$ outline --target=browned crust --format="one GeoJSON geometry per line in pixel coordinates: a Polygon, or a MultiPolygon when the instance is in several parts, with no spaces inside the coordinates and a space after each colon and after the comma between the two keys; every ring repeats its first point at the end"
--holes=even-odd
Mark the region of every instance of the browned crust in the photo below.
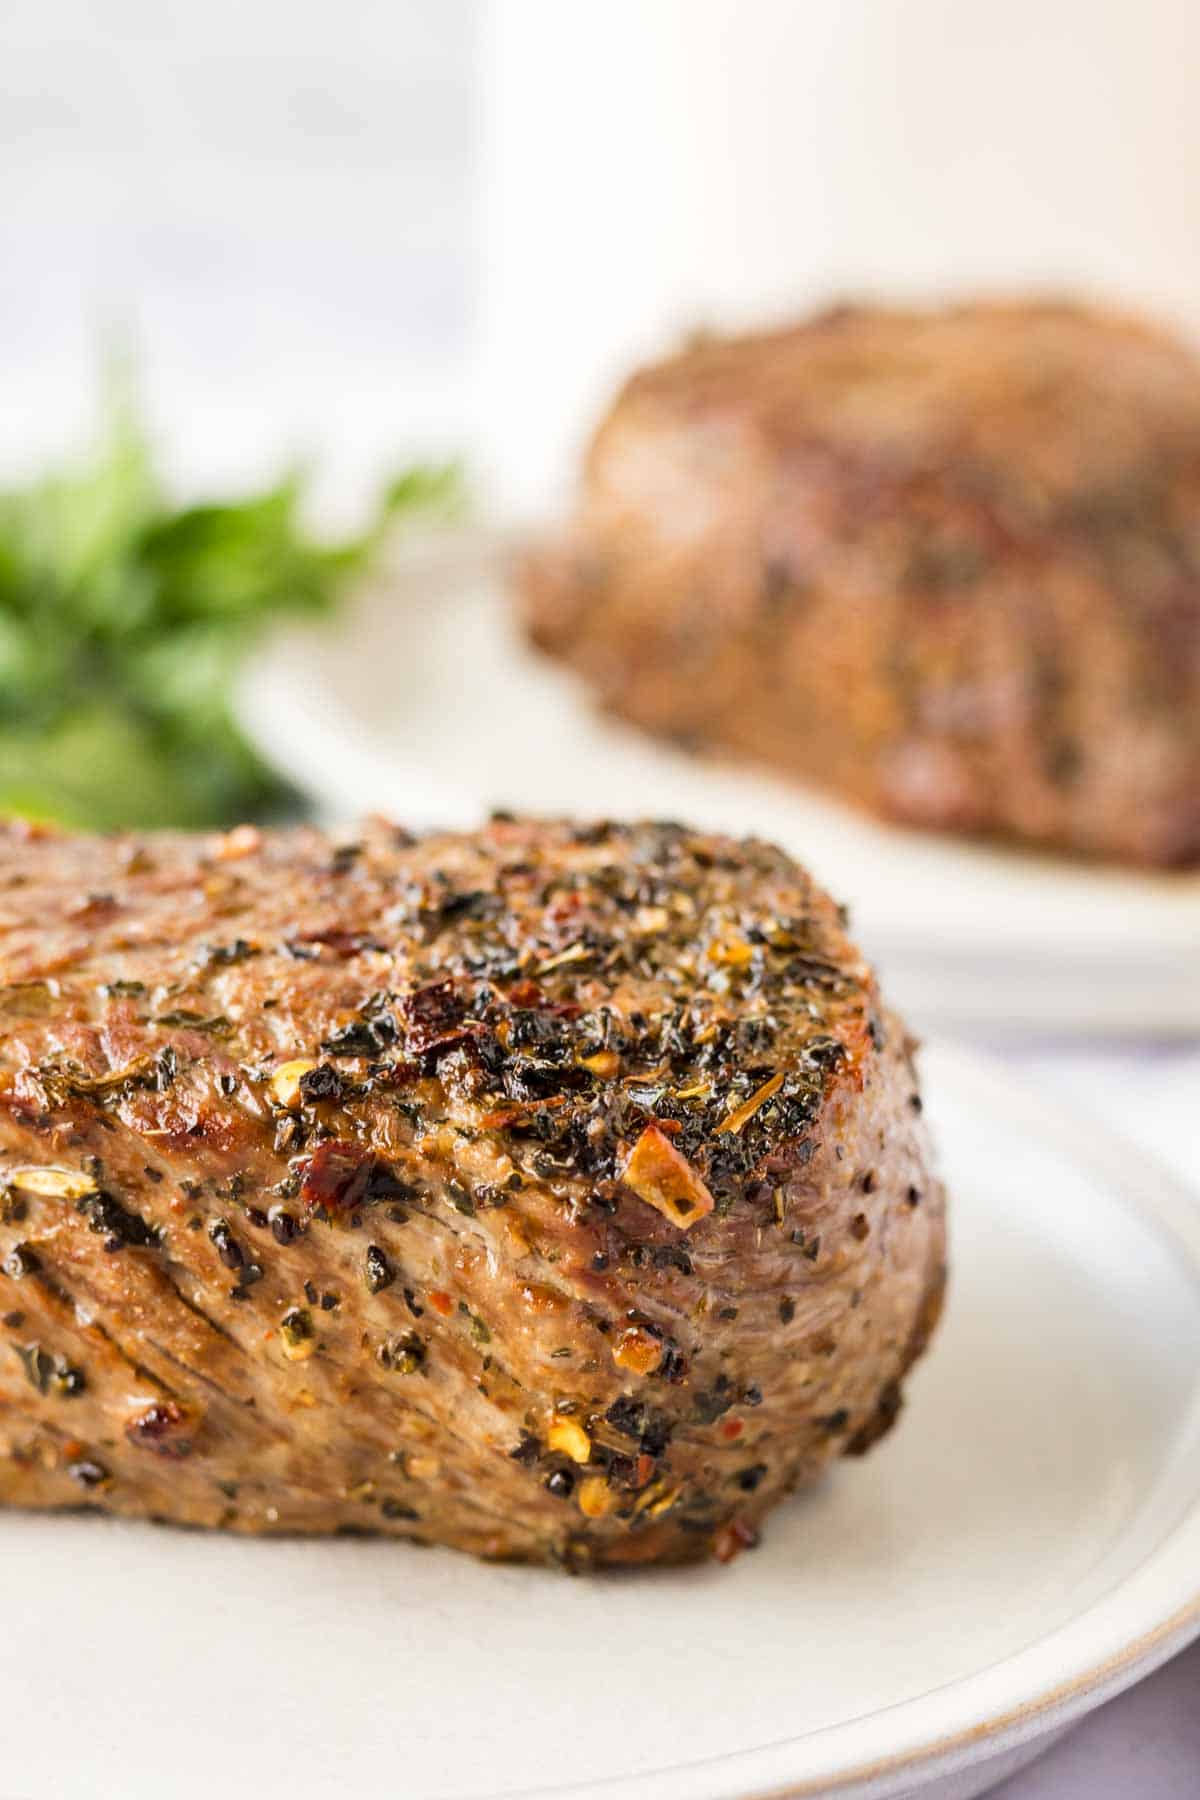
{"type": "Polygon", "coordinates": [[[1005,836],[1146,864],[1192,864],[1200,857],[1200,364],[1180,343],[1137,322],[1074,306],[1039,303],[921,313],[847,308],[775,334],[709,343],[634,376],[593,440],[576,517],[565,539],[529,555],[520,586],[533,640],[579,669],[607,705],[650,730],[689,745],[735,752],[828,787],[884,817],[936,829],[1005,836]]]}
{"type": "Polygon", "coordinates": [[[943,1199],[928,1159],[908,1046],[826,897],[778,851],[666,828],[499,822],[473,836],[420,839],[376,823],[348,851],[313,831],[238,839],[0,840],[0,1183],[0,1500],[32,1507],[78,1506],[251,1532],[369,1530],[572,1567],[733,1554],[777,1498],[894,1418],[899,1382],[927,1337],[944,1274],[943,1199]],[[714,1210],[684,1231],[621,1182],[631,1145],[653,1123],[714,1196],[714,1210]],[[75,1185],[62,1195],[31,1190],[27,1166],[65,1172],[75,1185]],[[317,1064],[298,1090],[293,1060],[317,1064]]]}

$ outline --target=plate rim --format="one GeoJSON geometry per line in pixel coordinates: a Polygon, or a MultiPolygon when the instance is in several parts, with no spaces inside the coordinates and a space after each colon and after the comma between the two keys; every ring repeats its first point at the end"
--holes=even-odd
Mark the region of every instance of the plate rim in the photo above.
{"type": "MultiPolygon", "coordinates": [[[[491,1800],[542,1800],[553,1794],[568,1800],[814,1800],[826,1794],[845,1800],[879,1800],[916,1791],[909,1785],[992,1760],[1077,1721],[1200,1638],[1200,1485],[1180,1516],[1138,1566],[1110,1589],[1047,1634],[994,1663],[874,1713],[768,1744],[641,1772],[571,1785],[498,1789],[491,1800]],[[837,1751],[872,1722],[907,1723],[909,1740],[894,1750],[837,1758],[837,1751]],[[1036,1668],[1090,1629],[1105,1633],[1097,1651],[1075,1651],[1076,1666],[1056,1679],[1037,1678],[1036,1668]],[[957,1716],[940,1730],[920,1729],[922,1716],[955,1700],[957,1716]],[[790,1775],[771,1765],[801,1754],[807,1745],[817,1750],[808,1768],[790,1775]],[[980,1693],[1008,1680],[1009,1696],[979,1710],[980,1693]],[[1155,1601],[1160,1590],[1175,1583],[1179,1580],[1170,1606],[1155,1601]],[[719,1785],[700,1785],[719,1775],[719,1785]]],[[[1200,1290],[1200,1196],[1158,1159],[1069,1103],[1046,1099],[988,1055],[935,1039],[922,1045],[920,1059],[935,1085],[1019,1117],[1034,1132],[1096,1174],[1143,1226],[1166,1241],[1200,1290]]]]}

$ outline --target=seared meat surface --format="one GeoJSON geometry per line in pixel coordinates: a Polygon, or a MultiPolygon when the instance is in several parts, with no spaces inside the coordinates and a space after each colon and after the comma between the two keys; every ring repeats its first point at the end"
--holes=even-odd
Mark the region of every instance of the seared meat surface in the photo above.
{"type": "Polygon", "coordinates": [[[528,557],[522,586],[533,639],[581,671],[608,706],[648,729],[690,746],[732,751],[825,786],[883,816],[924,827],[1009,837],[1151,865],[1200,861],[1200,362],[1177,341],[1132,321],[1068,305],[1036,303],[923,312],[842,309],[780,333],[703,344],[633,377],[592,442],[577,514],[564,539],[528,557]]]}
{"type": "Polygon", "coordinates": [[[782,1494],[880,1435],[898,1412],[901,1380],[935,1324],[944,1280],[943,1197],[929,1161],[909,1045],[826,896],[780,851],[661,824],[580,826],[499,818],[475,834],[412,836],[378,820],[348,842],[315,831],[80,839],[0,826],[0,1500],[28,1508],[77,1506],[249,1532],[367,1530],[570,1567],[732,1555],[782,1494]]]}

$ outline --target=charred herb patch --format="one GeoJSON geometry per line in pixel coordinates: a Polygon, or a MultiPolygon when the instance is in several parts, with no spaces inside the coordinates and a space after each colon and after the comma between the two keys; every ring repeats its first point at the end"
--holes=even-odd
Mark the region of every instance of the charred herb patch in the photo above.
{"type": "Polygon", "coordinates": [[[419,1522],[420,1517],[419,1513],[406,1503],[392,1497],[386,1497],[381,1501],[380,1510],[382,1516],[390,1520],[399,1520],[413,1522],[419,1522]]]}
{"type": "Polygon", "coordinates": [[[222,1218],[214,1221],[209,1228],[209,1236],[223,1265],[230,1270],[240,1270],[245,1262],[244,1252],[234,1236],[228,1221],[222,1218]]]}
{"type": "Polygon", "coordinates": [[[691,1415],[695,1422],[706,1425],[714,1423],[731,1409],[735,1401],[735,1392],[727,1377],[722,1374],[717,1377],[711,1389],[697,1394],[693,1399],[691,1415]]]}
{"type": "Polygon", "coordinates": [[[348,1023],[322,1042],[322,1050],[340,1056],[378,1057],[388,1044],[394,1042],[397,1034],[394,1023],[384,1015],[374,1020],[364,1018],[348,1023]]]}
{"type": "Polygon", "coordinates": [[[379,1347],[377,1358],[382,1367],[392,1372],[409,1375],[422,1371],[427,1361],[427,1348],[423,1340],[413,1332],[389,1338],[379,1347]]]}
{"type": "Polygon", "coordinates": [[[662,1455],[670,1443],[673,1428],[667,1416],[656,1409],[632,1397],[623,1395],[611,1404],[604,1416],[613,1429],[622,1435],[636,1440],[641,1452],[656,1459],[662,1455]]]}
{"type": "Polygon", "coordinates": [[[449,889],[441,893],[424,895],[418,910],[418,919],[427,939],[437,935],[449,925],[490,919],[503,909],[503,902],[499,894],[481,889],[474,889],[459,891],[449,889]]]}
{"type": "MultiPolygon", "coordinates": [[[[306,1308],[292,1307],[280,1319],[279,1332],[285,1355],[292,1361],[304,1360],[311,1355],[315,1346],[315,1332],[311,1316],[306,1308]]],[[[315,1301],[315,1289],[309,1302],[315,1301]]]]}
{"type": "Polygon", "coordinates": [[[344,1096],[346,1091],[344,1079],[338,1071],[328,1064],[320,1064],[300,1076],[298,1085],[301,1100],[306,1105],[314,1105],[323,1102],[339,1102],[344,1096]]]}
{"type": "Polygon", "coordinates": [[[197,960],[197,967],[201,969],[208,967],[230,967],[262,954],[259,946],[239,937],[229,944],[208,946],[202,949],[197,960]]]}
{"type": "Polygon", "coordinates": [[[249,1290],[263,1279],[264,1271],[260,1264],[248,1261],[238,1270],[236,1285],[230,1289],[230,1298],[239,1302],[246,1300],[249,1294],[249,1290]]]}
{"type": "Polygon", "coordinates": [[[14,1349],[22,1364],[29,1384],[42,1396],[55,1394],[63,1398],[74,1398],[84,1392],[87,1384],[84,1373],[64,1358],[48,1352],[39,1344],[13,1345],[14,1349]]]}
{"type": "Polygon", "coordinates": [[[301,1229],[294,1215],[278,1205],[271,1207],[267,1215],[270,1228],[275,1241],[283,1246],[294,1241],[301,1229]]]}
{"type": "Polygon", "coordinates": [[[365,1258],[365,1280],[368,1291],[373,1294],[378,1294],[393,1284],[396,1278],[391,1263],[382,1249],[373,1244],[368,1246],[365,1258]]]}
{"type": "Polygon", "coordinates": [[[645,1405],[630,1396],[621,1396],[610,1405],[604,1416],[610,1425],[621,1434],[635,1438],[640,1436],[645,1416],[645,1405]]]}
{"type": "Polygon", "coordinates": [[[226,1039],[231,1036],[234,1028],[230,1020],[223,1015],[206,1015],[184,1009],[176,1009],[160,1015],[154,1021],[158,1026],[184,1028],[209,1035],[218,1039],[226,1039]]]}
{"type": "Polygon", "coordinates": [[[405,997],[400,1008],[405,1035],[405,1046],[408,1054],[421,1058],[428,1057],[431,1053],[445,1050],[462,1041],[465,1035],[466,1003],[463,995],[450,980],[430,984],[405,997]]]}
{"type": "Polygon", "coordinates": [[[656,1246],[652,1253],[653,1266],[658,1269],[674,1268],[686,1276],[692,1276],[693,1266],[690,1254],[680,1245],[669,1244],[656,1246]]]}
{"type": "Polygon", "coordinates": [[[76,1203],[76,1211],[88,1220],[89,1230],[106,1238],[105,1249],[114,1252],[127,1247],[157,1247],[161,1240],[161,1233],[106,1190],[82,1197],[76,1203]]]}

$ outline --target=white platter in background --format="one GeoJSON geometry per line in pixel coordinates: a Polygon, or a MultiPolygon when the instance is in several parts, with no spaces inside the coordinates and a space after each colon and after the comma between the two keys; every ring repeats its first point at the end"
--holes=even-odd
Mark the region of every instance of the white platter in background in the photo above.
{"type": "Polygon", "coordinates": [[[397,556],[387,578],[331,627],[295,629],[274,640],[252,666],[239,698],[242,721],[263,750],[339,820],[378,810],[412,825],[471,826],[492,806],[544,813],[666,817],[776,840],[798,856],[839,899],[850,902],[854,934],[882,966],[891,996],[919,1023],[1075,1032],[1200,1033],[1200,875],[1146,873],[999,849],[884,826],[824,798],[754,770],[686,756],[598,714],[573,678],[523,646],[504,595],[502,550],[487,534],[462,532],[414,545],[397,556]]]}
{"type": "Polygon", "coordinates": [[[925,1052],[925,1095],[953,1199],[951,1292],[944,1326],[912,1381],[901,1425],[867,1459],[847,1464],[769,1518],[762,1547],[731,1565],[575,1580],[547,1571],[481,1565],[457,1554],[365,1540],[259,1542],[73,1517],[0,1513],[6,1632],[0,1636],[0,1684],[7,1719],[0,1782],[2,1800],[256,1800],[283,1792],[297,1800],[453,1800],[560,1795],[576,1800],[748,1800],[835,1793],[844,1800],[967,1800],[1200,1632],[1200,1206],[1140,1155],[1028,1097],[992,1068],[936,1046],[925,1052]]]}

